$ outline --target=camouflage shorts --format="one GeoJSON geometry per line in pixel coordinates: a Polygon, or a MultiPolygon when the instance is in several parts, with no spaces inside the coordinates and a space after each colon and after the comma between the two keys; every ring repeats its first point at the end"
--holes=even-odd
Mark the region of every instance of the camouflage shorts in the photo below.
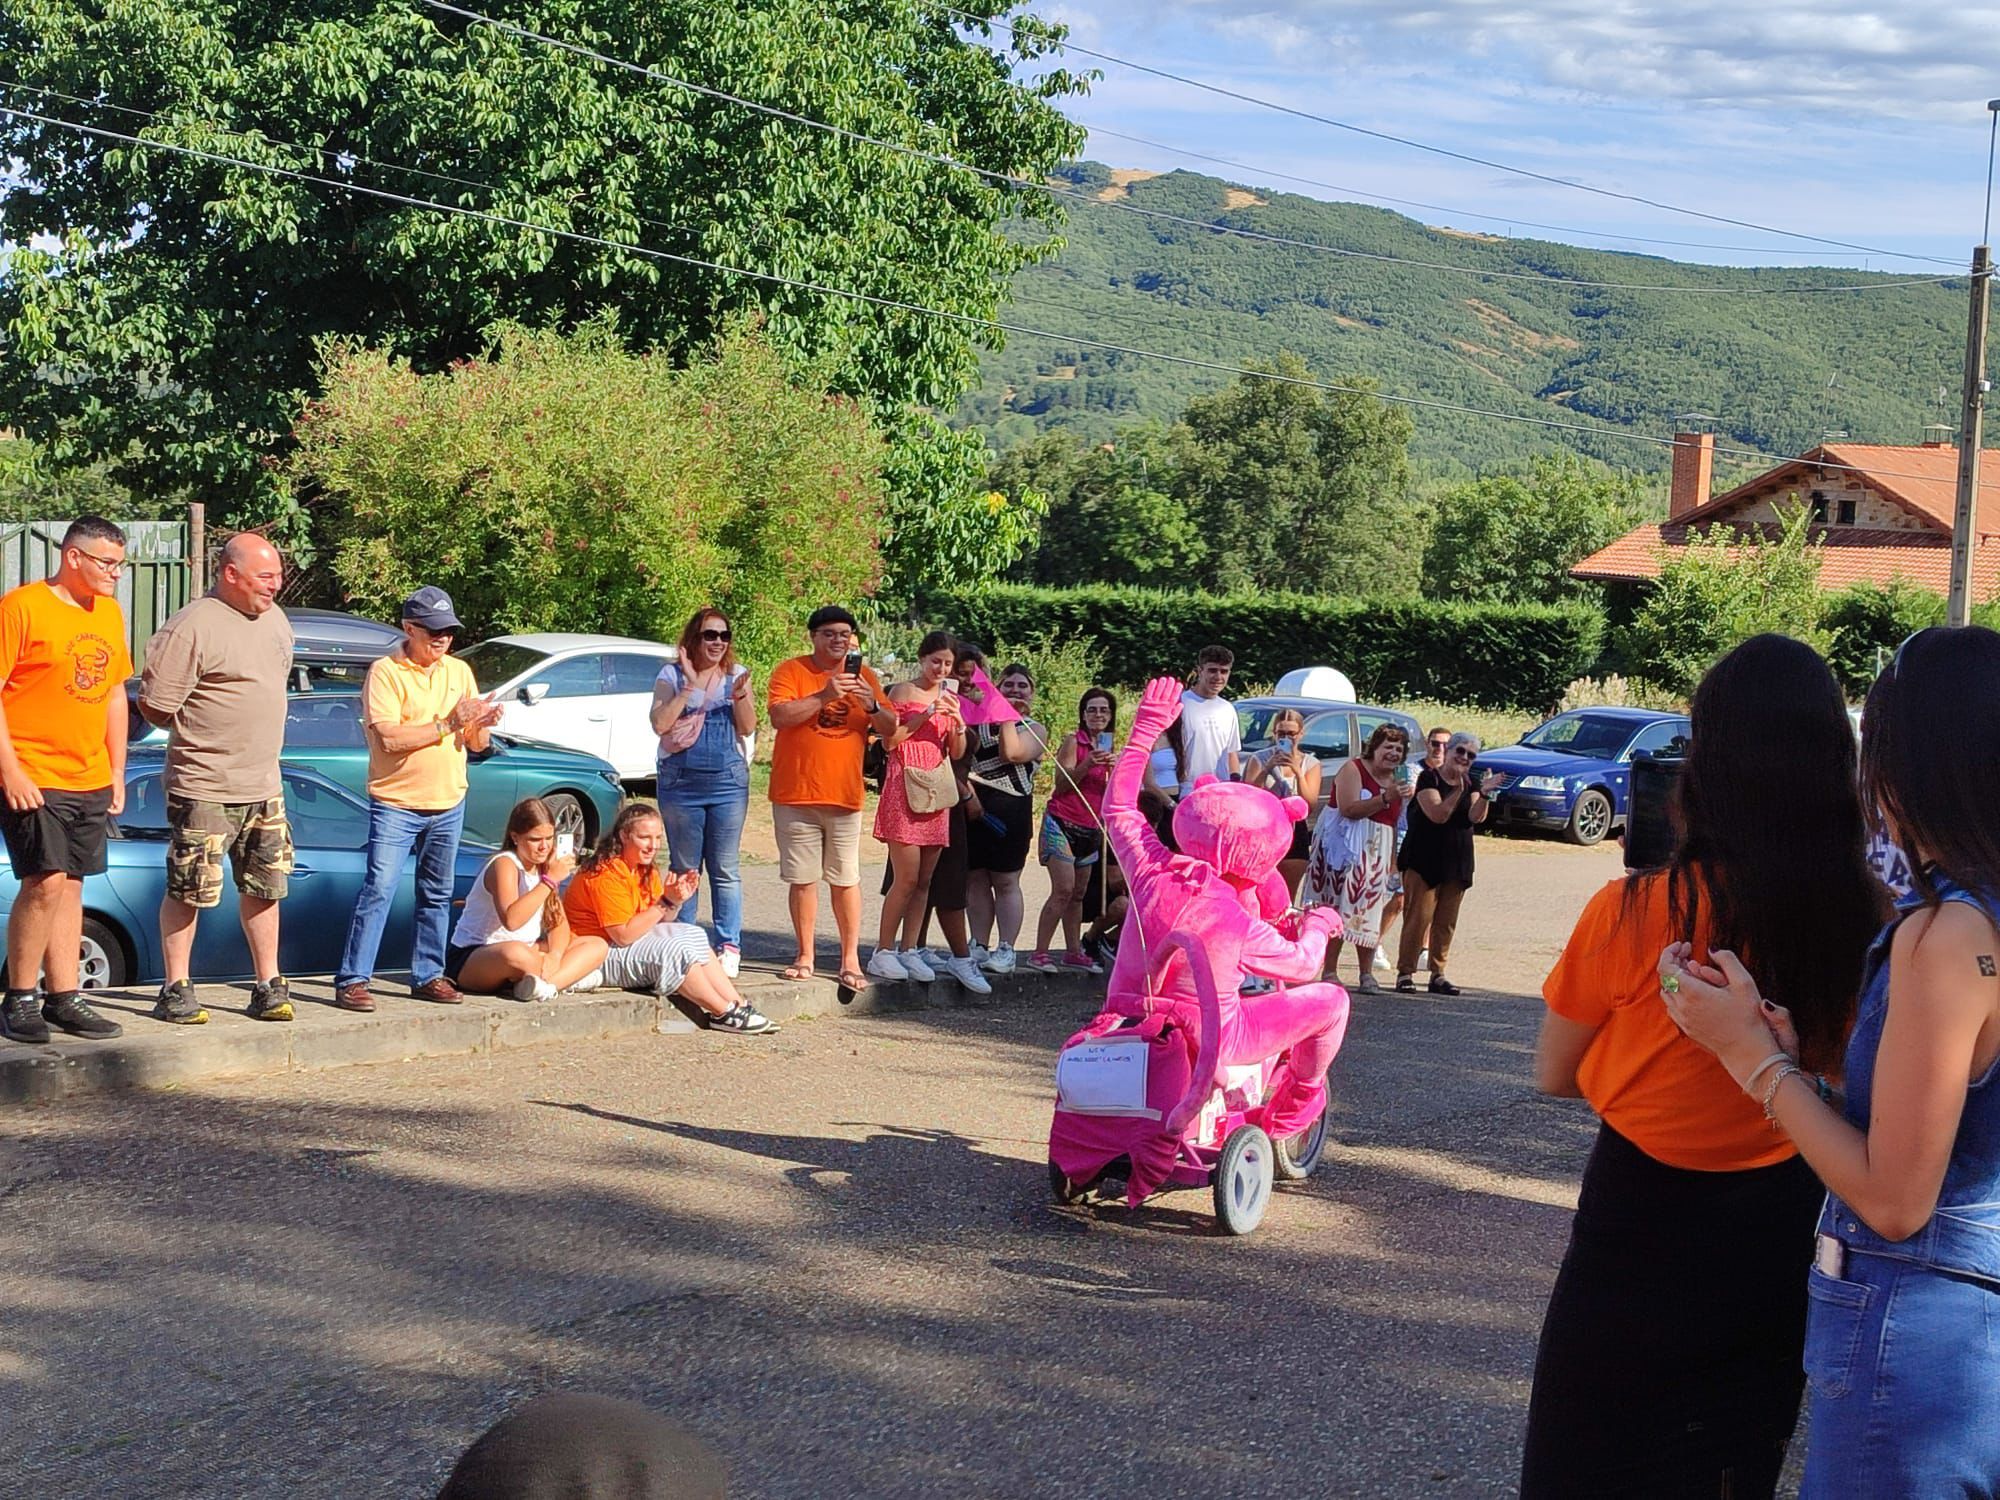
{"type": "Polygon", "coordinates": [[[216,907],[221,897],[225,854],[229,860],[239,892],[259,899],[280,900],[286,896],[295,856],[283,797],[243,804],[222,804],[169,796],[168,801],[169,846],[167,857],[167,893],[170,898],[200,909],[216,907]]]}

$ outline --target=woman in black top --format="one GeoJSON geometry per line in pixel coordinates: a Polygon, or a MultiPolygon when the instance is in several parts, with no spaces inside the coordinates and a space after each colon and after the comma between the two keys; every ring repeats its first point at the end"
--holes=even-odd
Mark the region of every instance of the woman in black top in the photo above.
{"type": "Polygon", "coordinates": [[[1474,865],[1473,828],[1488,817],[1489,804],[1480,786],[1484,776],[1472,765],[1481,745],[1476,735],[1461,731],[1452,736],[1439,769],[1426,768],[1420,773],[1398,864],[1403,876],[1405,911],[1398,958],[1397,992],[1414,993],[1416,962],[1428,939],[1431,975],[1428,988],[1432,994],[1455,995],[1461,991],[1444,976],[1462,897],[1472,882],[1474,865]]]}

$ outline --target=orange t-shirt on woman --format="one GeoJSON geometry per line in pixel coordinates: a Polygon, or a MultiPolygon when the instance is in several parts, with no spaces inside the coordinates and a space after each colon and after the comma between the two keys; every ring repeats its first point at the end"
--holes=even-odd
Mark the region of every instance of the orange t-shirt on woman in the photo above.
{"type": "Polygon", "coordinates": [[[1796,1154],[1796,1147],[1765,1120],[1760,1109],[1712,1055],[1684,1036],[1669,1017],[1659,992],[1658,961],[1662,949],[1674,941],[1692,941],[1697,959],[1706,960],[1709,932],[1705,910],[1692,935],[1674,929],[1665,874],[1641,876],[1628,905],[1625,879],[1608,884],[1586,906],[1542,992],[1551,1012],[1597,1031],[1577,1070],[1578,1087],[1602,1120],[1653,1158],[1675,1168],[1710,1171],[1742,1170],[1778,1163],[1796,1154]]]}

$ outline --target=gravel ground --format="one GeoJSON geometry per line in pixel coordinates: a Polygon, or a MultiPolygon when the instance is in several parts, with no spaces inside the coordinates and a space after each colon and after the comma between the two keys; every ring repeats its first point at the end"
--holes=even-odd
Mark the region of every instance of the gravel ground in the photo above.
{"type": "MultiPolygon", "coordinates": [[[[1094,1005],[1081,981],[1073,1003],[819,1019],[766,1039],[667,1037],[265,1078],[0,1115],[0,1407],[10,1414],[0,1491],[39,1496],[425,1496],[471,1437],[526,1395],[557,1386],[631,1395],[694,1425],[727,1459],[736,1496],[1502,1495],[1511,1492],[1534,1339],[1593,1127],[1586,1110],[1537,1098],[1526,1084],[1540,979],[1585,897],[1616,870],[1617,852],[1489,839],[1453,969],[1464,997],[1362,999],[1336,1072],[1336,1146],[1314,1180],[1281,1193],[1255,1236],[1217,1237],[1204,1194],[1176,1195],[1134,1214],[1053,1207],[1043,1171],[1052,1051],[1094,1005]]],[[[782,923],[782,898],[769,874],[753,875],[752,924],[782,923]]]]}

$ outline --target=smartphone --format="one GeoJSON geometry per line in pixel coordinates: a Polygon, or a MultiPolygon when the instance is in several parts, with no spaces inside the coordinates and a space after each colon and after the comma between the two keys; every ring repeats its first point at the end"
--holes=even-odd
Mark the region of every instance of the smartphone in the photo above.
{"type": "Polygon", "coordinates": [[[945,693],[957,694],[959,690],[959,681],[954,677],[947,677],[942,680],[941,687],[945,693]]]}
{"type": "Polygon", "coordinates": [[[863,653],[859,651],[850,651],[847,655],[845,661],[845,671],[847,675],[855,676],[860,673],[863,663],[863,653]]]}
{"type": "Polygon", "coordinates": [[[1290,736],[1284,736],[1277,739],[1275,748],[1278,754],[1285,756],[1289,756],[1295,748],[1295,740],[1290,736]]]}
{"type": "Polygon", "coordinates": [[[575,839],[573,833],[563,832],[556,835],[554,850],[556,856],[562,858],[569,858],[574,856],[575,850],[575,839]]]}
{"type": "Polygon", "coordinates": [[[1114,735],[1110,732],[1101,732],[1095,737],[1094,746],[1095,750],[1101,753],[1109,753],[1114,747],[1114,735]]]}

